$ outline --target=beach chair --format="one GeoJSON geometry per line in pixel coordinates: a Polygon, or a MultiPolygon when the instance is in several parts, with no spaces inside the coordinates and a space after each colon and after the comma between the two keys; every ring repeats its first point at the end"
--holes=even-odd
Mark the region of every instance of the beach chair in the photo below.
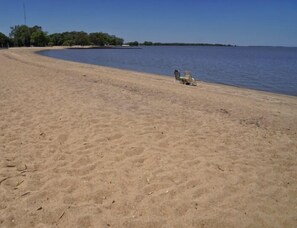
{"type": "Polygon", "coordinates": [[[185,82],[184,84],[195,86],[197,85],[195,80],[192,76],[190,71],[185,71],[185,74],[183,78],[185,82]]]}
{"type": "Polygon", "coordinates": [[[178,81],[183,84],[195,86],[197,85],[195,79],[192,77],[190,72],[189,71],[185,71],[185,72],[184,76],[181,76],[179,71],[177,70],[175,70],[174,73],[176,81],[178,81]]]}
{"type": "Polygon", "coordinates": [[[180,72],[177,70],[174,71],[175,79],[178,81],[180,81],[180,72]]]}

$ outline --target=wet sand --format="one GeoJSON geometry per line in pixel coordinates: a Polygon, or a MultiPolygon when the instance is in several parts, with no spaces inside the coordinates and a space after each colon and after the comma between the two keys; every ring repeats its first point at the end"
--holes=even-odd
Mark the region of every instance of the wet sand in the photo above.
{"type": "Polygon", "coordinates": [[[37,49],[31,48],[0,50],[0,227],[285,227],[297,227],[297,97],[288,96],[201,82],[195,87],[182,85],[167,77],[52,59],[34,53],[37,49]]]}

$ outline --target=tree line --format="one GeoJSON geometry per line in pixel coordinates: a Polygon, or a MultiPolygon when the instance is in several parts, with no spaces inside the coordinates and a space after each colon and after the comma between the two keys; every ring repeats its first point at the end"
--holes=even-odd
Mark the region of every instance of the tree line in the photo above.
{"type": "Polygon", "coordinates": [[[82,45],[80,46],[91,45],[103,46],[110,45],[121,45],[124,43],[124,39],[118,37],[107,33],[100,32],[88,33],[81,31],[77,32],[77,31],[49,34],[43,30],[41,26],[34,25],[36,26],[31,27],[24,25],[17,25],[12,27],[8,38],[5,34],[0,32],[0,47],[12,47],[10,46],[19,47],[25,47],[36,46],[40,47],[49,46],[65,46],[82,45]]]}
{"type": "MultiPolygon", "coordinates": [[[[101,32],[88,33],[81,31],[76,31],[59,33],[49,34],[43,30],[41,26],[36,25],[31,27],[24,25],[17,25],[12,27],[8,38],[5,34],[0,32],[0,48],[7,47],[26,47],[35,46],[39,47],[50,46],[75,46],[73,45],[85,46],[89,45],[104,46],[110,45],[114,46],[123,45],[125,40],[110,34],[101,32]]],[[[146,41],[142,43],[136,41],[124,43],[127,45],[132,46],[199,46],[233,46],[231,45],[218,44],[202,43],[166,43],[146,41]]]]}

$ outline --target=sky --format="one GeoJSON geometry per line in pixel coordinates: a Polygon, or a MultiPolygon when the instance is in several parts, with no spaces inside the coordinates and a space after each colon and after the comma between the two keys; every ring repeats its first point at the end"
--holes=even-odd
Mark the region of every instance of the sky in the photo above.
{"type": "Polygon", "coordinates": [[[0,32],[9,35],[11,26],[24,24],[24,15],[23,4],[25,4],[26,12],[26,22],[28,26],[39,25],[50,34],[58,32],[72,31],[99,32],[104,32],[124,38],[125,42],[134,41],[201,43],[217,43],[247,46],[253,45],[264,46],[297,46],[297,0],[0,0],[0,32]]]}

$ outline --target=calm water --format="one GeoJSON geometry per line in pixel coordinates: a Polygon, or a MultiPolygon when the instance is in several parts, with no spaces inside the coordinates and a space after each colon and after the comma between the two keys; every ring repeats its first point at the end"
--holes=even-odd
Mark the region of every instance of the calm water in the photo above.
{"type": "Polygon", "coordinates": [[[173,76],[174,69],[179,69],[182,73],[186,70],[191,71],[194,77],[203,81],[220,83],[237,86],[297,96],[297,48],[271,47],[144,47],[140,49],[77,49],[57,50],[43,51],[42,54],[51,57],[80,62],[112,67],[164,75],[173,76]]]}

